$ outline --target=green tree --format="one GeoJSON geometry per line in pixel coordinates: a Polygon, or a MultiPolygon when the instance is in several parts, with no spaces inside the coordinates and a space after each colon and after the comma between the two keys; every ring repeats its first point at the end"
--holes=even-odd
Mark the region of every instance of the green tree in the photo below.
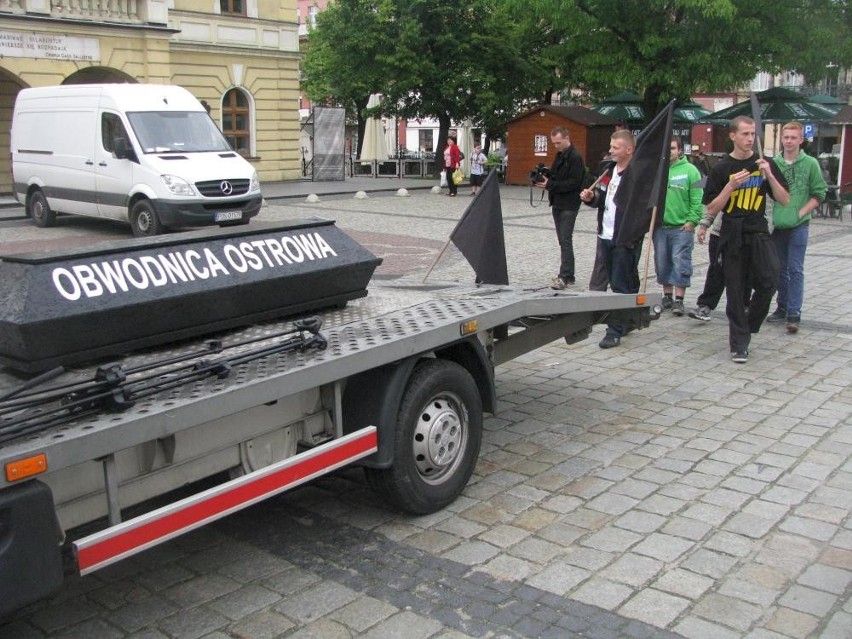
{"type": "Polygon", "coordinates": [[[358,115],[359,139],[363,139],[364,117],[374,115],[365,111],[370,93],[383,93],[382,113],[408,119],[435,118],[439,123],[438,150],[442,149],[452,122],[468,120],[484,130],[487,140],[504,136],[507,122],[529,105],[530,96],[547,100],[559,83],[559,71],[552,55],[561,35],[532,16],[521,11],[516,17],[517,0],[386,0],[372,3],[364,0],[336,0],[319,17],[316,28],[309,35],[303,67],[303,82],[311,100],[342,106],[358,115]]]}
{"type": "Polygon", "coordinates": [[[474,48],[468,37],[474,30],[474,7],[480,4],[479,0],[470,3],[459,0],[397,0],[395,4],[394,25],[394,46],[380,57],[388,78],[384,91],[387,108],[402,118],[435,118],[439,124],[439,134],[436,148],[439,153],[443,148],[453,120],[459,122],[468,118],[475,118],[477,111],[474,95],[477,76],[472,56],[474,48]]]}
{"type": "Polygon", "coordinates": [[[530,0],[524,10],[551,22],[563,35],[561,46],[563,68],[594,96],[627,89],[642,93],[647,116],[652,117],[672,98],[685,98],[698,91],[712,92],[730,89],[748,82],[759,72],[798,71],[807,75],[824,68],[831,59],[840,57],[835,50],[850,48],[829,45],[848,41],[848,2],[833,0],[781,0],[772,3],[740,0],[530,0]]]}
{"type": "Polygon", "coordinates": [[[358,155],[364,138],[365,112],[370,95],[381,91],[387,78],[377,61],[379,56],[392,47],[392,0],[336,0],[317,16],[317,26],[310,31],[302,67],[303,85],[308,96],[312,101],[346,108],[348,113],[356,115],[358,126],[358,155]]]}

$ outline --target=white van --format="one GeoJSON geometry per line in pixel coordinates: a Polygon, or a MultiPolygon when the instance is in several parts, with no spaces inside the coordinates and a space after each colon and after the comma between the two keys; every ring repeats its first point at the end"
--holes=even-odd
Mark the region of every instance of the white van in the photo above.
{"type": "Polygon", "coordinates": [[[170,227],[245,224],[260,211],[262,197],[256,172],[245,159],[233,151],[200,102],[186,90],[178,86],[134,84],[56,86],[22,89],[18,94],[14,109],[11,132],[12,169],[15,194],[37,226],[46,227],[53,224],[57,213],[97,216],[129,221],[135,236],[155,235],[170,227]]]}

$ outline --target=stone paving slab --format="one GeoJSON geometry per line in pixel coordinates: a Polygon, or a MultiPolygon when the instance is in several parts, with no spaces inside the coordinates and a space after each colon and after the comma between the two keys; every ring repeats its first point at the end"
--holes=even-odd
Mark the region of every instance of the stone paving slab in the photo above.
{"type": "MultiPolygon", "coordinates": [[[[482,455],[464,496],[440,513],[415,518],[387,511],[367,487],[359,469],[346,469],[87,577],[71,579],[57,597],[31,606],[0,625],[0,637],[167,637],[421,637],[425,639],[477,637],[658,637],[778,639],[852,637],[852,365],[852,289],[846,280],[852,224],[815,219],[806,264],[806,300],[802,328],[795,336],[769,324],[754,338],[751,360],[742,367],[729,362],[725,313],[717,309],[708,324],[666,315],[610,352],[599,349],[600,327],[584,342],[571,346],[556,342],[499,367],[497,372],[498,414],[486,418],[482,455]]],[[[326,216],[378,253],[389,252],[380,277],[425,272],[469,201],[422,192],[405,199],[376,193],[365,199],[327,197],[312,206],[293,198],[263,209],[264,219],[326,216]]],[[[544,287],[556,264],[557,249],[548,208],[530,208],[526,189],[502,187],[510,280],[533,288],[544,287]]],[[[103,226],[74,224],[64,229],[34,229],[26,223],[0,223],[0,246],[61,242],[63,236],[93,242],[103,226]]],[[[594,253],[594,215],[584,208],[575,233],[579,285],[587,282],[594,253]]],[[[473,273],[453,248],[436,269],[436,278],[468,281],[473,273]]],[[[696,272],[686,302],[693,305],[706,271],[706,248],[695,248],[696,272]]]]}

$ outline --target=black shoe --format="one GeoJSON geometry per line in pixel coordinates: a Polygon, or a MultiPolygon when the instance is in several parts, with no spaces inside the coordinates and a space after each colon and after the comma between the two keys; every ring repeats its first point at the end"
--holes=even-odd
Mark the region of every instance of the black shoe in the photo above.
{"type": "Polygon", "coordinates": [[[786,311],[777,307],[774,312],[767,317],[765,321],[771,323],[778,323],[787,321],[786,311]]]}
{"type": "Polygon", "coordinates": [[[683,316],[685,312],[683,301],[676,299],[673,303],[671,310],[673,315],[678,316],[683,316]]]}
{"type": "Polygon", "coordinates": [[[674,303],[673,298],[669,295],[664,295],[662,299],[661,305],[663,310],[668,310],[672,308],[674,303]]]}
{"type": "Polygon", "coordinates": [[[711,320],[711,310],[709,307],[701,305],[696,308],[688,313],[689,317],[695,319],[702,321],[707,322],[711,320]]]}
{"type": "Polygon", "coordinates": [[[740,364],[746,363],[748,360],[748,350],[744,350],[731,353],[731,358],[732,362],[740,364]]]}
{"type": "Polygon", "coordinates": [[[609,333],[607,333],[599,343],[599,347],[603,349],[608,349],[613,348],[619,346],[620,342],[620,337],[609,333]]]}

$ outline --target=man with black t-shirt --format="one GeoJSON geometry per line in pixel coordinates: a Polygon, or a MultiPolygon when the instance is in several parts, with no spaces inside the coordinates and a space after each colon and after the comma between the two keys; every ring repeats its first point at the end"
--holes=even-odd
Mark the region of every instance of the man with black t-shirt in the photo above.
{"type": "Polygon", "coordinates": [[[766,196],[785,206],[789,201],[788,185],[775,162],[769,162],[752,151],[755,141],[755,122],[750,118],[741,115],[731,121],[729,134],[734,146],[733,151],[713,167],[707,179],[703,201],[711,219],[719,214],[723,215],[718,247],[722,262],[727,300],[726,313],[729,320],[729,341],[732,362],[743,363],[747,362],[751,333],[757,333],[768,312],[777,285],[780,266],[774,246],[771,240],[765,214],[766,196]],[[745,294],[749,287],[753,292],[746,309],[745,294]]]}

